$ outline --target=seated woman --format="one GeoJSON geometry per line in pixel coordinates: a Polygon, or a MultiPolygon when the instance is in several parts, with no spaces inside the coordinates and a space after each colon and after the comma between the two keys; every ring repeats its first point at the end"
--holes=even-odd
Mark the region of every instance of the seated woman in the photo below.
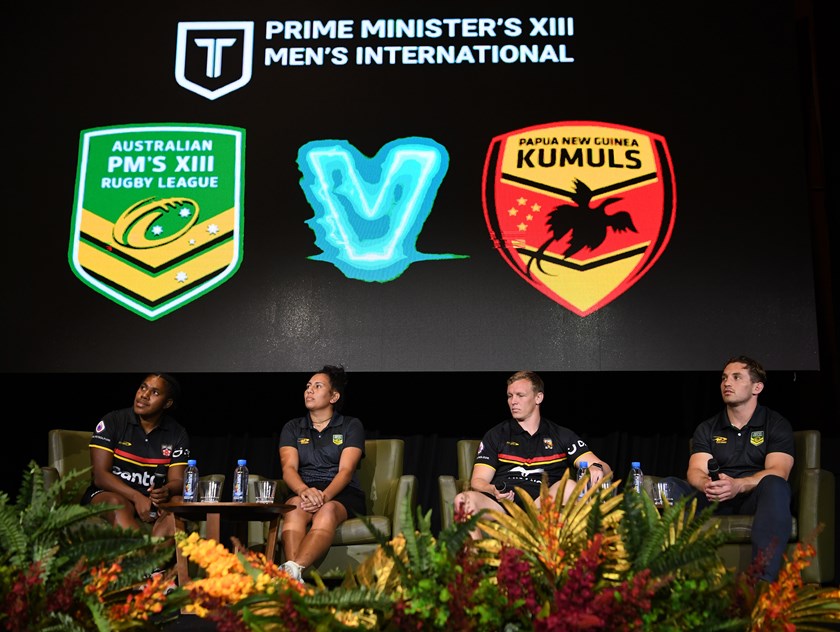
{"type": "Polygon", "coordinates": [[[360,420],[337,412],[341,396],[345,391],[347,378],[343,368],[327,365],[311,377],[304,392],[304,404],[308,412],[305,416],[287,421],[281,432],[279,449],[283,479],[294,495],[285,502],[296,507],[284,515],[282,530],[282,543],[285,561],[284,569],[293,577],[301,581],[302,571],[326,553],[331,545],[337,526],[348,518],[365,513],[365,497],[358,480],[357,467],[364,454],[364,429],[360,420]]]}
{"type": "Polygon", "coordinates": [[[135,393],[132,407],[115,410],[103,416],[94,429],[90,443],[90,455],[92,466],[92,481],[81,499],[82,505],[103,503],[121,506],[102,515],[114,526],[137,529],[144,523],[152,524],[152,535],[164,537],[175,535],[175,520],[172,514],[156,506],[181,497],[184,473],[190,453],[188,431],[170,415],[180,393],[180,386],[174,377],[165,373],[151,373],[146,376],[135,393]]]}

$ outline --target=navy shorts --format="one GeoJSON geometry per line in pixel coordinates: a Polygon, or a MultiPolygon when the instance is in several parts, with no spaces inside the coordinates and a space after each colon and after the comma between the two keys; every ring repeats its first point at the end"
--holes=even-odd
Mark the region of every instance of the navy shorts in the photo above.
{"type": "MultiPolygon", "coordinates": [[[[352,487],[348,485],[331,500],[333,500],[343,505],[347,512],[349,518],[367,515],[367,512],[364,493],[359,489],[352,487]]],[[[304,481],[308,486],[313,487],[322,491],[327,488],[331,481],[316,481],[311,483],[304,481]]]]}

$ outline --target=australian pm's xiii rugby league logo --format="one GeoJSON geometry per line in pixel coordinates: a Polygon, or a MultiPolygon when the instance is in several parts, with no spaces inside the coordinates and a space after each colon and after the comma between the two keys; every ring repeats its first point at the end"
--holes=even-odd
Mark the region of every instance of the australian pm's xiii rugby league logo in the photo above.
{"type": "Polygon", "coordinates": [[[589,315],[621,295],[650,270],[668,243],[675,219],[676,197],[672,164],[664,138],[644,131],[613,124],[589,122],[559,122],[521,129],[493,138],[486,160],[483,181],[484,214],[494,243],[505,260],[525,280],[553,300],[581,316],[589,315]]]}
{"type": "Polygon", "coordinates": [[[90,129],[82,131],[69,253],[70,266],[80,280],[109,299],[152,321],[198,298],[233,276],[242,260],[245,131],[240,128],[192,124],[155,125],[151,124],[90,129]]]}

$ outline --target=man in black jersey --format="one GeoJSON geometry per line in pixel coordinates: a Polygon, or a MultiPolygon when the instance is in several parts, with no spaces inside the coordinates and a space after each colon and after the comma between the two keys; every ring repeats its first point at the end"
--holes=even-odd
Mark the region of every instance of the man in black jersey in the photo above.
{"type": "Polygon", "coordinates": [[[692,450],[685,480],[674,477],[667,478],[674,485],[676,497],[692,494],[698,499],[698,510],[717,502],[715,513],[723,515],[753,515],[751,534],[753,559],[761,555],[765,565],[759,578],[769,582],[777,578],[792,527],[791,491],[788,479],[794,463],[795,449],[793,430],[789,421],[779,413],[760,404],[758,399],[768,377],[760,363],[746,355],[728,359],[721,372],[720,389],[724,407],[717,413],[697,426],[692,439],[692,450]],[[718,472],[709,472],[709,460],[718,465],[718,472]]]}
{"type": "MultiPolygon", "coordinates": [[[[455,496],[455,512],[471,514],[483,509],[502,511],[501,498],[519,502],[513,488],[520,487],[538,502],[543,473],[547,474],[550,494],[553,499],[559,491],[560,480],[568,468],[576,468],[585,460],[590,470],[592,484],[600,484],[601,479],[612,471],[609,465],[597,457],[576,433],[541,416],[540,405],[544,397],[544,384],[539,375],[530,371],[519,371],[507,379],[507,398],[512,418],[493,427],[485,434],[479,446],[470,482],[470,490],[455,496]]],[[[563,503],[567,501],[575,484],[575,476],[571,476],[563,492],[563,503]]]]}

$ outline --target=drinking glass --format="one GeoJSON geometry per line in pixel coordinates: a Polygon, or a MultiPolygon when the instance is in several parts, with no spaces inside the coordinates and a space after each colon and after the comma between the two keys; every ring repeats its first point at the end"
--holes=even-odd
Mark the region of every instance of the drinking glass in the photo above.
{"type": "Polygon", "coordinates": [[[216,480],[200,480],[198,489],[199,491],[199,502],[220,502],[221,494],[221,482],[216,480]]]}
{"type": "Polygon", "coordinates": [[[672,505],[674,501],[671,483],[667,481],[659,481],[656,486],[658,499],[658,505],[656,496],[654,499],[655,504],[659,507],[665,507],[666,505],[672,505]]]}
{"type": "Polygon", "coordinates": [[[255,481],[256,502],[266,504],[273,503],[274,501],[276,490],[276,480],[265,479],[267,480],[261,480],[255,481]]]}

